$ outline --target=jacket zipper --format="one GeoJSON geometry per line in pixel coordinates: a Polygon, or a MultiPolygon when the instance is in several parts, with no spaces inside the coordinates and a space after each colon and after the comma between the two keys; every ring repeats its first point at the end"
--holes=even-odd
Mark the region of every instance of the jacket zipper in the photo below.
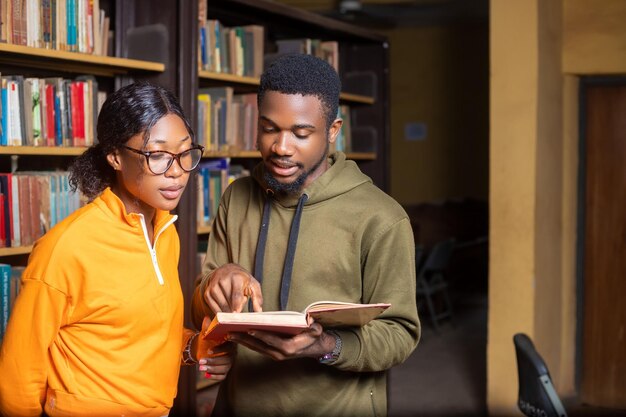
{"type": "Polygon", "coordinates": [[[160,285],[164,285],[164,280],[158,264],[155,247],[158,239],[164,230],[177,220],[177,216],[173,216],[159,231],[155,237],[154,242],[154,246],[150,244],[146,225],[144,216],[141,214],[139,214],[141,222],[142,229],[144,233],[144,237],[149,251],[151,256],[152,263],[156,273],[158,281],[160,285]]]}

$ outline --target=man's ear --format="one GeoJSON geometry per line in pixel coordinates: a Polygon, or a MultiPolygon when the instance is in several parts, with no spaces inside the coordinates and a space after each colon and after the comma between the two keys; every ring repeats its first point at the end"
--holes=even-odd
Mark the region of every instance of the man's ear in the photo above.
{"type": "Polygon", "coordinates": [[[106,155],[106,157],[109,164],[115,171],[121,170],[120,156],[118,150],[116,150],[106,155]]]}
{"type": "Polygon", "coordinates": [[[333,122],[330,127],[329,132],[329,143],[334,143],[339,133],[343,123],[343,119],[338,118],[333,121],[333,122]]]}

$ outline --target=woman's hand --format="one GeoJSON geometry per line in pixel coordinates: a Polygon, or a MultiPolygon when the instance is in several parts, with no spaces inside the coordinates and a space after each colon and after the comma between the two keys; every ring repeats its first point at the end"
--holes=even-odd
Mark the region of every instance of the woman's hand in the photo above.
{"type": "Polygon", "coordinates": [[[225,379],[233,363],[236,351],[236,347],[234,343],[226,342],[218,342],[202,338],[211,321],[207,315],[203,321],[202,330],[197,337],[195,354],[199,364],[199,371],[205,372],[205,378],[210,378],[214,380],[221,381],[225,379]]]}

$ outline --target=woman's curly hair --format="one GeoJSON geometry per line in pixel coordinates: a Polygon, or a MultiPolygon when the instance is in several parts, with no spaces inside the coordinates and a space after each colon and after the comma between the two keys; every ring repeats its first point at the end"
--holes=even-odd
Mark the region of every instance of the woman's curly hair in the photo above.
{"type": "Polygon", "coordinates": [[[138,134],[144,133],[144,144],[148,142],[150,129],[163,117],[169,114],[176,114],[183,120],[192,140],[194,136],[191,126],[175,96],[165,88],[146,82],[137,82],[121,88],[110,95],[104,103],[98,116],[97,127],[97,142],[76,159],[70,167],[69,183],[73,191],[77,189],[90,200],[99,195],[105,188],[113,185],[116,180],[115,170],[108,164],[107,155],[122,147],[132,137],[138,134]]]}

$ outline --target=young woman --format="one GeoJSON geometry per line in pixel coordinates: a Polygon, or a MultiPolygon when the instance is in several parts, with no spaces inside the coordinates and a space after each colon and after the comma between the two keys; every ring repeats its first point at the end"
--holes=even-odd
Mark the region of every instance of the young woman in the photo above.
{"type": "Polygon", "coordinates": [[[112,93],[99,113],[97,129],[98,142],[77,159],[71,168],[70,183],[92,201],[52,229],[35,244],[22,278],[22,286],[10,319],[0,354],[0,415],[92,416],[121,415],[162,416],[168,414],[175,396],[181,363],[195,364],[198,356],[218,355],[202,359],[200,369],[221,381],[230,367],[231,360],[227,344],[210,351],[206,345],[199,346],[197,333],[183,328],[183,298],[178,276],[179,240],[174,224],[177,217],[168,213],[178,204],[191,173],[199,163],[203,149],[194,143],[193,131],[175,97],[165,89],[148,83],[136,83],[112,93]]]}

